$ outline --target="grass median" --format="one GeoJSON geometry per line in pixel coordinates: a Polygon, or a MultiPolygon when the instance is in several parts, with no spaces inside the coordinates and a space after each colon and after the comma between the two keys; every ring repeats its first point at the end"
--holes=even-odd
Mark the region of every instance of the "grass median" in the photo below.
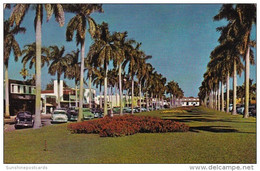
{"type": "Polygon", "coordinates": [[[158,133],[139,133],[131,136],[107,138],[103,138],[95,134],[72,134],[67,129],[67,124],[60,124],[48,126],[36,130],[28,129],[4,133],[4,163],[100,163],[180,163],[184,164],[191,163],[256,163],[256,119],[252,118],[244,119],[240,114],[235,116],[225,113],[207,109],[202,107],[194,107],[190,108],[182,108],[140,113],[135,115],[145,115],[161,117],[163,119],[169,119],[184,123],[190,126],[190,132],[158,133]]]}

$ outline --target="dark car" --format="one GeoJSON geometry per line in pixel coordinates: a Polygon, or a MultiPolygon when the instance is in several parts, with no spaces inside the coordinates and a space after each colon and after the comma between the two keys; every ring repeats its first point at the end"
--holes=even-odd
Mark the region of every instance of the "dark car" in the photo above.
{"type": "Polygon", "coordinates": [[[98,108],[92,108],[91,111],[94,115],[95,118],[99,118],[103,117],[102,109],[98,108]]]}
{"type": "Polygon", "coordinates": [[[78,110],[74,108],[69,108],[67,111],[68,120],[73,121],[77,121],[78,117],[78,110]]]}
{"type": "Polygon", "coordinates": [[[34,123],[34,118],[32,114],[30,112],[26,111],[21,111],[20,113],[19,111],[15,119],[15,127],[16,129],[20,128],[29,127],[33,127],[34,123]]]}
{"type": "Polygon", "coordinates": [[[256,114],[256,105],[253,105],[249,106],[249,114],[250,116],[254,116],[255,118],[256,114]]]}

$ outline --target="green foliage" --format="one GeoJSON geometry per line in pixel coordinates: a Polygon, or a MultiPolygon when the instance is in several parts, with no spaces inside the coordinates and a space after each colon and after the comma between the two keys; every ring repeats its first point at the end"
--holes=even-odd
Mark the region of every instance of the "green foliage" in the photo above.
{"type": "Polygon", "coordinates": [[[17,61],[19,56],[21,56],[21,52],[20,47],[18,43],[15,39],[15,35],[19,33],[23,33],[27,30],[23,27],[18,26],[12,27],[10,21],[11,20],[7,20],[5,21],[4,22],[4,63],[7,67],[8,65],[9,58],[11,51],[12,50],[13,50],[15,59],[15,61],[17,61]]]}
{"type": "MultiPolygon", "coordinates": [[[[26,65],[29,61],[29,69],[32,69],[33,65],[35,68],[36,60],[36,43],[34,42],[35,43],[25,45],[23,50],[22,51],[22,61],[20,61],[24,64],[22,65],[26,65]]],[[[51,59],[50,60],[49,48],[43,47],[41,47],[41,67],[45,67],[44,66],[46,63],[48,67],[51,59]]]]}

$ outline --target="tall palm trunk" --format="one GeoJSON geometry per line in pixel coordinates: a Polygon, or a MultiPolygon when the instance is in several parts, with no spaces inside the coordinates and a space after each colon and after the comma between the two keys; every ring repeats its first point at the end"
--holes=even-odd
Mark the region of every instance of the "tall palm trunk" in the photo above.
{"type": "Polygon", "coordinates": [[[214,93],[214,109],[217,110],[217,98],[218,100],[217,95],[217,88],[215,88],[214,93]]]}
{"type": "Polygon", "coordinates": [[[84,39],[81,45],[81,61],[80,76],[80,90],[79,94],[80,92],[79,97],[79,111],[78,118],[77,122],[80,122],[83,118],[83,110],[82,112],[83,104],[83,85],[84,81],[83,83],[84,71],[84,62],[85,46],[85,41],[84,39]]]}
{"type": "Polygon", "coordinates": [[[119,74],[118,72],[119,78],[119,97],[120,111],[120,115],[124,114],[123,113],[123,106],[122,99],[123,101],[122,97],[123,93],[122,92],[122,67],[120,62],[119,67],[119,72],[118,70],[119,74]]]}
{"type": "Polygon", "coordinates": [[[92,95],[91,82],[92,82],[91,79],[91,74],[89,77],[89,107],[91,110],[92,106],[92,95]]]}
{"type": "Polygon", "coordinates": [[[118,95],[117,90],[118,92],[117,84],[113,85],[115,86],[115,93],[116,101],[116,105],[114,106],[118,106],[118,95]]]}
{"type": "Polygon", "coordinates": [[[9,102],[9,84],[8,71],[8,67],[9,66],[5,65],[5,117],[8,118],[10,117],[9,102]]]}
{"type": "Polygon", "coordinates": [[[132,93],[131,104],[132,102],[131,109],[131,114],[133,114],[133,107],[134,103],[133,105],[134,101],[134,79],[132,74],[132,93]]]}
{"type": "Polygon", "coordinates": [[[111,104],[110,108],[110,112],[111,112],[110,116],[113,117],[113,105],[112,92],[112,86],[110,86],[110,104],[111,104]]]}
{"type": "Polygon", "coordinates": [[[164,104],[163,97],[161,97],[161,109],[162,109],[164,104]]]}
{"type": "Polygon", "coordinates": [[[141,112],[142,103],[141,102],[142,101],[141,98],[142,98],[141,94],[141,90],[142,86],[141,88],[141,83],[140,81],[139,88],[139,100],[140,104],[139,105],[140,111],[138,112],[141,112]]]}
{"type": "Polygon", "coordinates": [[[176,97],[175,95],[172,95],[172,103],[173,107],[176,107],[176,99],[175,101],[176,97]]]}
{"type": "Polygon", "coordinates": [[[102,89],[102,85],[100,81],[100,85],[98,86],[100,86],[99,91],[100,97],[99,101],[100,109],[104,108],[103,107],[102,103],[103,101],[103,96],[102,89]]]}
{"type": "Polygon", "coordinates": [[[211,91],[209,97],[209,106],[212,110],[213,108],[213,91],[211,91]]]}
{"type": "Polygon", "coordinates": [[[211,96],[210,94],[211,101],[212,105],[211,103],[210,108],[214,109],[214,91],[211,91],[211,96]]]}
{"type": "Polygon", "coordinates": [[[149,105],[148,102],[149,104],[148,99],[148,92],[146,91],[145,95],[146,93],[146,111],[150,110],[149,109],[149,105]]]}
{"type": "MultiPolygon", "coordinates": [[[[39,12],[37,16],[36,23],[36,69],[36,92],[35,109],[35,120],[33,128],[36,129],[41,127],[41,13],[40,15],[41,11],[42,10],[38,9],[39,12]]],[[[37,8],[41,8],[40,5],[37,5],[37,8]]]]}
{"type": "Polygon", "coordinates": [[[226,112],[229,113],[229,72],[228,70],[226,81],[226,97],[227,95],[226,100],[226,112]]]}
{"type": "Polygon", "coordinates": [[[170,108],[173,108],[173,94],[170,94],[170,98],[169,96],[170,102],[170,108]]]}
{"type": "Polygon", "coordinates": [[[233,76],[233,106],[232,115],[236,115],[236,95],[237,87],[236,89],[237,83],[237,73],[236,64],[236,60],[234,60],[234,65],[233,63],[234,67],[234,69],[233,73],[234,71],[233,76]]]}
{"type": "Polygon", "coordinates": [[[208,95],[206,94],[204,99],[204,103],[205,107],[208,107],[207,104],[208,95]]]}
{"type": "Polygon", "coordinates": [[[155,110],[157,108],[158,102],[157,96],[158,97],[156,94],[154,98],[155,98],[155,110]]]}
{"type": "Polygon", "coordinates": [[[152,112],[154,110],[153,97],[153,93],[151,93],[151,100],[152,108],[152,112]]]}
{"type": "Polygon", "coordinates": [[[61,101],[60,94],[61,94],[60,91],[60,74],[57,74],[57,88],[58,94],[57,92],[58,96],[57,100],[58,104],[58,108],[60,108],[61,107],[60,102],[61,101]]]}
{"type": "Polygon", "coordinates": [[[220,111],[220,105],[221,107],[220,99],[220,94],[221,96],[220,92],[221,94],[220,90],[221,91],[219,87],[219,83],[218,86],[218,109],[216,110],[220,111]]]}
{"type": "Polygon", "coordinates": [[[129,90],[127,88],[127,91],[125,95],[126,105],[128,108],[129,106],[128,104],[129,100],[129,95],[128,97],[129,91],[128,93],[129,90]]]}
{"type": "Polygon", "coordinates": [[[224,112],[224,84],[222,79],[221,86],[221,111],[224,112]]]}
{"type": "Polygon", "coordinates": [[[105,67],[105,71],[104,86],[104,116],[107,116],[108,112],[107,114],[107,76],[108,70],[106,65],[105,67]]]}
{"type": "Polygon", "coordinates": [[[249,117],[248,109],[249,107],[249,82],[250,66],[249,60],[250,52],[250,48],[248,45],[248,47],[245,59],[245,103],[244,116],[242,117],[247,118],[249,117]]]}
{"type": "Polygon", "coordinates": [[[75,82],[75,97],[76,95],[75,100],[75,107],[78,107],[78,97],[77,86],[77,82],[75,82]]]}

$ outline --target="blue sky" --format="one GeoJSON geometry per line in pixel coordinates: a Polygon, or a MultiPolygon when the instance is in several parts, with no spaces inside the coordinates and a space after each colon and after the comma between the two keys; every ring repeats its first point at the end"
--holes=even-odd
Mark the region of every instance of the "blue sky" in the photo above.
{"type": "MultiPolygon", "coordinates": [[[[214,22],[212,18],[217,14],[222,4],[131,4],[103,4],[104,13],[91,15],[99,25],[103,21],[108,23],[111,32],[118,31],[128,31],[128,37],[142,43],[141,49],[148,55],[152,55],[154,57],[148,61],[154,66],[157,71],[165,76],[168,81],[174,80],[178,82],[180,86],[183,90],[186,96],[197,96],[199,87],[203,79],[203,75],[206,69],[210,53],[218,44],[217,40],[220,34],[216,30],[217,27],[225,25],[225,21],[214,22]]],[[[42,44],[45,46],[56,45],[60,46],[64,45],[67,53],[77,49],[75,41],[70,42],[66,42],[65,35],[67,22],[74,16],[71,14],[65,14],[65,27],[60,27],[55,21],[54,16],[47,24],[46,19],[46,15],[44,15],[44,21],[42,27],[42,44]]],[[[33,23],[35,12],[31,9],[25,17],[22,25],[27,29],[26,33],[16,36],[21,48],[25,45],[35,41],[35,33],[33,23]]],[[[15,63],[11,55],[9,69],[9,79],[23,79],[19,73],[22,68],[20,61],[15,63]]],[[[42,88],[45,88],[51,78],[55,79],[57,77],[48,75],[47,67],[42,68],[42,88]]],[[[256,80],[256,66],[251,66],[250,78],[256,80]]],[[[91,43],[91,39],[87,35],[86,44],[86,50],[91,43]]],[[[6,10],[4,14],[5,19],[9,17],[11,10],[6,10]]],[[[243,84],[244,76],[238,79],[238,85],[243,84]]],[[[74,87],[74,81],[66,81],[69,85],[74,87]]],[[[255,27],[252,34],[252,38],[255,39],[255,27]]],[[[34,69],[29,72],[34,74],[34,69]]]]}

